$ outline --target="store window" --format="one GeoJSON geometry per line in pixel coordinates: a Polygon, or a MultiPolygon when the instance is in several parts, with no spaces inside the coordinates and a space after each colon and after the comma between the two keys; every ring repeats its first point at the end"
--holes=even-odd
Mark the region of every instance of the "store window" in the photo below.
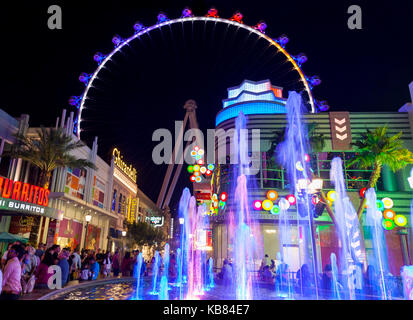
{"type": "Polygon", "coordinates": [[[115,211],[116,209],[116,205],[117,191],[118,190],[114,189],[112,203],[112,208],[111,206],[112,211],[115,211]]]}
{"type": "Polygon", "coordinates": [[[118,213],[121,213],[121,211],[123,196],[121,192],[119,196],[118,209],[118,213]]]}

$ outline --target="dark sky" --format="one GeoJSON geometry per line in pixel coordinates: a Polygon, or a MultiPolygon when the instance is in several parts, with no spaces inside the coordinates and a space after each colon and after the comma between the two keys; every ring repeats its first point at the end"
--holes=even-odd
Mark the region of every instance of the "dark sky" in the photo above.
{"type": "MultiPolygon", "coordinates": [[[[31,125],[54,125],[63,108],[74,110],[68,104],[69,96],[81,94],[84,87],[77,79],[81,72],[92,72],[97,68],[92,56],[97,52],[109,53],[113,48],[111,40],[115,33],[126,38],[133,34],[133,24],[138,20],[149,26],[155,24],[158,11],[163,11],[171,18],[178,18],[185,6],[191,7],[196,15],[204,15],[209,7],[216,6],[221,17],[228,18],[238,9],[244,14],[244,24],[253,25],[264,19],[268,25],[267,34],[274,38],[286,33],[290,39],[286,49],[293,54],[306,53],[309,59],[302,67],[307,75],[319,74],[323,83],[314,90],[315,97],[329,102],[332,111],[340,110],[381,112],[394,111],[410,100],[408,85],[413,79],[413,25],[411,21],[413,6],[411,1],[378,2],[374,1],[221,1],[127,1],[86,1],[35,1],[2,3],[0,24],[2,41],[1,94],[1,108],[13,116],[29,113],[31,125]],[[63,30],[49,30],[47,26],[47,8],[54,4],[60,5],[63,12],[63,30]],[[350,30],[347,26],[347,9],[352,3],[362,7],[362,30],[350,30]]],[[[151,158],[151,152],[156,143],[151,141],[152,132],[158,128],[173,128],[174,120],[182,120],[184,115],[183,104],[188,98],[196,99],[198,119],[201,129],[214,128],[215,115],[221,108],[221,100],[226,98],[226,88],[237,85],[244,79],[259,80],[268,79],[287,90],[298,89],[295,74],[286,72],[288,67],[272,48],[266,50],[266,44],[243,31],[216,26],[195,23],[192,30],[190,25],[152,32],[124,50],[102,74],[96,90],[92,92],[85,116],[83,139],[90,144],[95,135],[99,136],[99,155],[108,162],[111,150],[115,145],[122,150],[126,161],[134,164],[138,171],[138,184],[155,202],[159,192],[166,166],[159,167],[154,165],[151,158]]],[[[187,173],[183,171],[172,206],[188,181],[187,173]]]]}

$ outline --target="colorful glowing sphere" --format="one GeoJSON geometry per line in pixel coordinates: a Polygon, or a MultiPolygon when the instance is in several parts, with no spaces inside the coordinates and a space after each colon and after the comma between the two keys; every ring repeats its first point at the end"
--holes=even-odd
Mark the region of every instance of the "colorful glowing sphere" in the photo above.
{"type": "Polygon", "coordinates": [[[202,174],[206,173],[207,169],[206,167],[202,166],[201,168],[200,166],[200,171],[202,174]]]}
{"type": "Polygon", "coordinates": [[[205,162],[201,159],[200,158],[197,162],[198,165],[203,165],[204,163],[205,162]]]}
{"type": "Polygon", "coordinates": [[[366,191],[366,187],[365,187],[361,189],[360,190],[360,196],[363,197],[364,197],[365,191],[366,191]]]}
{"type": "Polygon", "coordinates": [[[262,208],[267,211],[270,211],[271,210],[273,206],[273,202],[270,200],[267,199],[263,201],[262,204],[262,208]]]}
{"type": "Polygon", "coordinates": [[[195,182],[200,183],[202,179],[200,176],[198,176],[195,178],[195,182]]]}
{"type": "Polygon", "coordinates": [[[198,171],[196,171],[192,174],[196,177],[200,176],[200,172],[198,171]]]}
{"type": "Polygon", "coordinates": [[[194,182],[195,182],[196,178],[193,174],[190,178],[191,181],[194,182]]]}
{"type": "Polygon", "coordinates": [[[191,151],[191,156],[194,157],[198,154],[197,153],[196,151],[191,151]]]}
{"type": "Polygon", "coordinates": [[[194,172],[194,169],[192,165],[188,166],[187,169],[188,173],[190,173],[194,172]]]}
{"type": "Polygon", "coordinates": [[[317,205],[320,201],[320,197],[317,195],[313,195],[312,197],[312,201],[313,205],[317,205]]]}
{"type": "Polygon", "coordinates": [[[390,209],[392,208],[394,204],[392,199],[387,197],[386,198],[382,198],[381,201],[383,202],[385,210],[386,209],[390,209]]]}
{"type": "Polygon", "coordinates": [[[219,204],[218,200],[214,200],[216,201],[213,201],[213,206],[214,208],[218,208],[219,204]]]}
{"type": "Polygon", "coordinates": [[[208,177],[209,176],[212,174],[212,171],[208,169],[205,173],[208,177]]]}
{"type": "Polygon", "coordinates": [[[212,164],[208,164],[207,168],[212,171],[214,170],[215,166],[212,164]]]}
{"type": "Polygon", "coordinates": [[[198,151],[198,155],[203,156],[204,154],[204,150],[203,149],[199,149],[198,151]]]}
{"type": "Polygon", "coordinates": [[[271,213],[271,214],[275,215],[279,214],[280,208],[278,205],[274,204],[270,211],[271,213]]]}
{"type": "Polygon", "coordinates": [[[407,222],[407,218],[403,215],[396,215],[394,219],[395,224],[400,227],[402,227],[406,226],[407,222]]]}
{"type": "Polygon", "coordinates": [[[217,193],[216,195],[215,192],[212,196],[212,200],[214,201],[218,199],[217,193]]]}
{"type": "Polygon", "coordinates": [[[193,168],[194,171],[197,172],[200,170],[200,166],[198,165],[194,165],[193,168]]]}
{"type": "Polygon", "coordinates": [[[262,202],[259,200],[255,200],[253,203],[253,208],[256,210],[261,210],[262,206],[262,202]]]}
{"type": "Polygon", "coordinates": [[[272,201],[275,201],[278,197],[278,193],[274,190],[269,190],[267,193],[267,198],[272,201]]]}
{"type": "Polygon", "coordinates": [[[383,215],[385,219],[389,219],[393,220],[394,219],[396,215],[394,211],[390,209],[386,209],[385,211],[384,209],[383,215]]]}
{"type": "Polygon", "coordinates": [[[336,192],[333,190],[332,190],[328,192],[327,195],[327,199],[331,201],[332,202],[334,202],[336,198],[336,192]]]}
{"type": "Polygon", "coordinates": [[[303,165],[302,165],[301,161],[297,161],[295,166],[298,171],[303,171],[304,169],[303,165]]]}
{"type": "Polygon", "coordinates": [[[290,206],[290,202],[285,198],[281,198],[278,204],[280,208],[280,209],[284,210],[288,210],[290,206]]]}
{"type": "Polygon", "coordinates": [[[199,149],[200,151],[200,147],[198,146],[194,146],[193,150],[197,152],[199,149]]]}
{"type": "Polygon", "coordinates": [[[286,199],[290,204],[290,205],[294,205],[296,202],[296,198],[295,196],[291,194],[292,195],[288,195],[287,194],[286,199]]]}
{"type": "Polygon", "coordinates": [[[306,162],[309,162],[310,160],[310,156],[309,155],[305,153],[304,158],[306,162]]]}
{"type": "Polygon", "coordinates": [[[393,220],[387,219],[383,219],[382,224],[383,228],[387,230],[392,230],[395,226],[395,224],[393,220]]]}
{"type": "Polygon", "coordinates": [[[382,201],[378,199],[376,201],[376,206],[378,210],[382,211],[384,209],[384,205],[382,201]]]}
{"type": "Polygon", "coordinates": [[[228,197],[228,194],[226,192],[222,192],[220,196],[220,200],[224,202],[226,202],[228,197]]]}

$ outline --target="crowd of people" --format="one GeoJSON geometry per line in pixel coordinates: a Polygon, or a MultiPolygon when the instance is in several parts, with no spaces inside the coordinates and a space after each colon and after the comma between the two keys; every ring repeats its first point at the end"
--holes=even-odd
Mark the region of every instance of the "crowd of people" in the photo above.
{"type": "MultiPolygon", "coordinates": [[[[275,260],[269,258],[268,254],[265,255],[258,270],[258,279],[261,283],[261,286],[267,286],[270,288],[276,288],[281,292],[292,292],[307,296],[315,295],[315,285],[314,274],[310,269],[309,264],[303,264],[297,272],[292,272],[287,263],[283,262],[279,257],[275,260]]],[[[382,292],[379,279],[379,274],[372,265],[368,265],[366,272],[362,274],[362,266],[359,266],[360,274],[354,276],[355,283],[354,286],[356,295],[362,299],[380,299],[382,292]]],[[[336,275],[337,279],[334,279],[333,269],[330,264],[325,264],[322,275],[317,275],[318,294],[321,298],[328,299],[339,299],[345,297],[344,288],[341,282],[345,281],[340,275],[336,275]]],[[[221,272],[217,275],[223,285],[228,286],[234,283],[234,264],[228,259],[224,259],[221,272]]],[[[394,277],[389,274],[385,277],[388,284],[387,290],[394,296],[400,295],[400,288],[392,281],[394,277]]]]}
{"type": "MultiPolygon", "coordinates": [[[[125,277],[136,276],[134,272],[138,259],[139,251],[135,250],[121,254],[119,250],[112,253],[98,249],[97,251],[62,248],[56,243],[48,248],[44,244],[40,244],[36,249],[29,245],[25,245],[18,241],[8,244],[6,252],[2,255],[0,273],[0,300],[7,300],[18,299],[23,294],[30,293],[37,289],[51,289],[56,287],[51,287],[52,283],[57,283],[55,279],[49,280],[55,273],[56,268],[50,268],[52,265],[60,268],[61,279],[60,283],[62,288],[72,281],[81,282],[102,279],[113,276],[118,277],[120,276],[125,277]]],[[[176,277],[176,259],[172,254],[170,260],[169,275],[172,280],[176,277]]],[[[142,275],[148,275],[148,270],[154,262],[154,257],[149,261],[142,260],[141,271],[142,275]]]]}

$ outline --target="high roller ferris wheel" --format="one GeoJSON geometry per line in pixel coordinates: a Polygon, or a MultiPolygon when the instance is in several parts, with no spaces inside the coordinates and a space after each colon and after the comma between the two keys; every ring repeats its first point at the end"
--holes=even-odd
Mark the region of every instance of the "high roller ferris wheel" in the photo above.
{"type": "Polygon", "coordinates": [[[149,27],[145,27],[142,23],[138,22],[134,23],[134,34],[128,38],[123,38],[116,34],[112,39],[115,48],[108,54],[98,52],[94,55],[94,59],[98,65],[96,70],[91,73],[83,73],[79,76],[79,80],[86,86],[82,94],[78,96],[71,96],[69,100],[69,104],[77,109],[77,113],[73,123],[73,131],[80,139],[82,116],[82,112],[86,107],[89,97],[90,89],[94,87],[95,80],[99,78],[100,72],[107,67],[107,63],[126,46],[127,46],[133,41],[140,38],[143,34],[149,34],[151,31],[175,24],[199,21],[221,23],[228,25],[232,25],[246,30],[251,33],[255,34],[260,38],[266,40],[270,45],[275,47],[279,52],[285,56],[286,60],[298,74],[299,78],[303,85],[304,89],[308,96],[308,103],[310,107],[310,113],[316,113],[322,111],[327,111],[329,107],[326,101],[317,101],[313,96],[313,88],[321,83],[321,79],[315,75],[310,77],[305,75],[302,69],[302,65],[307,61],[307,56],[303,53],[296,55],[291,55],[285,48],[290,39],[285,34],[275,39],[272,38],[265,33],[267,26],[263,20],[252,26],[246,25],[243,21],[243,15],[238,11],[229,19],[219,17],[217,9],[211,8],[205,16],[194,16],[191,9],[187,7],[183,10],[180,18],[173,19],[169,19],[165,13],[160,12],[157,17],[157,22],[153,25],[149,27]]]}

